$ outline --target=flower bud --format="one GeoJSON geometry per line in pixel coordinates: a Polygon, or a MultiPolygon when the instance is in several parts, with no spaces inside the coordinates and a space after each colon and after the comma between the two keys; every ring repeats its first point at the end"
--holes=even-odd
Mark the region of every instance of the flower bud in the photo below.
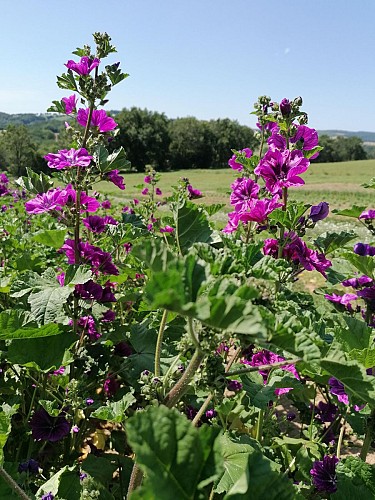
{"type": "Polygon", "coordinates": [[[287,117],[290,115],[291,111],[291,105],[290,101],[286,98],[284,98],[280,103],[280,105],[279,105],[281,113],[283,117],[287,117]]]}

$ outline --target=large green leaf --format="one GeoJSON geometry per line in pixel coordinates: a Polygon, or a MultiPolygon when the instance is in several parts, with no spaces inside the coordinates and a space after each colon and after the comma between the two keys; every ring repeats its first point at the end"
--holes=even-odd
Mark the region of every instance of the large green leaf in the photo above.
{"type": "Polygon", "coordinates": [[[57,249],[61,248],[64,243],[67,231],[66,229],[55,229],[53,230],[44,230],[37,233],[32,237],[32,240],[38,243],[57,249]]]}
{"type": "Polygon", "coordinates": [[[331,496],[332,499],[339,500],[356,500],[359,498],[362,500],[373,500],[375,497],[375,470],[374,466],[361,460],[359,457],[350,456],[345,458],[338,463],[336,468],[337,480],[337,492],[331,496]]]}
{"type": "Polygon", "coordinates": [[[31,168],[26,167],[27,177],[21,177],[15,181],[20,186],[27,191],[33,194],[37,194],[44,193],[53,188],[54,183],[52,178],[43,173],[37,173],[30,169],[31,168]]]}
{"type": "MultiPolygon", "coordinates": [[[[219,429],[205,425],[198,429],[191,425],[190,421],[176,410],[161,406],[159,407],[152,407],[145,411],[137,413],[127,421],[126,428],[128,440],[136,455],[138,464],[146,473],[143,489],[143,498],[156,498],[149,495],[157,490],[157,497],[166,500],[184,499],[189,500],[198,499],[200,490],[217,479],[222,469],[222,461],[218,436],[219,429]]],[[[132,498],[141,498],[136,495],[132,498]]]]}
{"type": "Polygon", "coordinates": [[[358,237],[354,231],[341,231],[340,233],[330,232],[326,232],[320,235],[314,242],[321,252],[327,254],[332,252],[337,249],[341,249],[349,242],[358,237]]]}
{"type": "Polygon", "coordinates": [[[11,431],[11,421],[12,417],[17,411],[19,405],[10,406],[4,402],[1,407],[0,416],[0,465],[2,465],[4,460],[3,449],[5,445],[9,435],[11,431]]]}
{"type": "Polygon", "coordinates": [[[212,235],[213,231],[210,227],[206,214],[199,206],[189,202],[185,201],[176,208],[174,215],[176,228],[175,232],[179,248],[182,254],[185,254],[194,243],[199,242],[209,243],[213,241],[212,235]]]}
{"type": "Polygon", "coordinates": [[[136,400],[132,392],[128,392],[122,399],[118,401],[111,402],[107,402],[107,405],[100,407],[94,411],[91,415],[93,417],[101,420],[105,420],[119,423],[125,421],[126,417],[125,412],[136,400]]]}
{"type": "Polygon", "coordinates": [[[285,228],[290,230],[294,229],[300,218],[307,210],[308,206],[301,202],[294,201],[290,201],[287,206],[287,210],[285,211],[281,208],[274,210],[269,216],[270,220],[277,223],[281,226],[285,228]]]}
{"type": "Polygon", "coordinates": [[[353,205],[351,208],[347,209],[341,209],[343,210],[336,209],[332,210],[333,214],[345,216],[350,217],[358,218],[361,213],[368,207],[364,206],[361,206],[353,205]]]}
{"type": "Polygon", "coordinates": [[[363,274],[371,277],[375,279],[374,269],[375,271],[375,258],[371,256],[363,256],[350,252],[345,252],[341,255],[347,260],[359,271],[363,274]]]}
{"type": "Polygon", "coordinates": [[[75,466],[70,467],[66,466],[61,469],[39,488],[37,492],[36,491],[37,498],[41,498],[45,494],[52,493],[54,497],[66,500],[81,500],[81,486],[78,472],[75,466]]]}
{"type": "Polygon", "coordinates": [[[78,338],[71,331],[66,331],[60,334],[52,336],[26,339],[25,338],[12,340],[8,348],[7,357],[10,363],[33,367],[45,371],[49,371],[58,368],[70,359],[67,351],[78,338]]]}

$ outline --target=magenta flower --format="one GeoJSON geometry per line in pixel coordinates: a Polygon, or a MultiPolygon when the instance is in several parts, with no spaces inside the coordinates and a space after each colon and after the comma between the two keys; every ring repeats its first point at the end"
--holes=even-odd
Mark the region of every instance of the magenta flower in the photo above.
{"type": "Polygon", "coordinates": [[[144,183],[148,184],[152,184],[151,183],[152,180],[150,175],[146,175],[144,178],[144,183]]]}
{"type": "MultiPolygon", "coordinates": [[[[296,133],[293,138],[289,139],[291,143],[295,143],[299,149],[306,150],[311,150],[318,146],[319,138],[316,130],[309,127],[305,125],[299,125],[296,133]]],[[[315,159],[320,154],[317,152],[311,156],[311,159],[315,159]]]]}
{"type": "Polygon", "coordinates": [[[92,232],[96,234],[104,233],[106,225],[104,219],[102,217],[95,215],[92,216],[88,216],[87,218],[82,219],[83,224],[92,232]]]}
{"type": "Polygon", "coordinates": [[[47,212],[54,210],[61,210],[65,203],[65,198],[63,192],[60,188],[56,188],[45,193],[38,194],[34,199],[32,199],[25,203],[25,207],[26,211],[30,214],[39,214],[47,212]]]}
{"type": "Polygon", "coordinates": [[[363,219],[367,220],[368,219],[375,219],[375,209],[370,209],[366,211],[364,211],[360,214],[359,219],[363,219]]]}
{"type": "Polygon", "coordinates": [[[351,303],[353,300],[357,300],[358,299],[357,295],[349,293],[344,294],[342,295],[338,295],[334,293],[330,294],[332,295],[326,294],[324,296],[325,298],[330,301],[337,304],[341,304],[346,309],[351,312],[353,309],[351,303]]]}
{"type": "Polygon", "coordinates": [[[59,252],[64,252],[67,258],[69,264],[84,264],[86,263],[91,265],[91,270],[96,274],[100,272],[104,274],[109,274],[118,275],[119,271],[112,262],[112,257],[110,253],[105,252],[98,247],[93,246],[86,242],[78,242],[78,248],[79,262],[76,262],[75,249],[75,242],[71,239],[67,239],[64,244],[60,249],[59,252]]]}
{"type": "Polygon", "coordinates": [[[82,167],[88,167],[90,164],[93,157],[89,155],[85,148],[81,148],[77,150],[73,149],[67,150],[61,150],[56,154],[50,153],[43,157],[49,163],[47,163],[50,168],[54,168],[58,170],[77,166],[82,167]]]}
{"type": "MultiPolygon", "coordinates": [[[[271,365],[285,360],[286,359],[270,351],[264,349],[260,351],[253,355],[251,361],[245,360],[245,359],[240,362],[253,366],[271,365]]],[[[293,374],[296,379],[301,380],[294,364],[290,364],[279,367],[279,369],[283,370],[288,371],[293,374]]],[[[260,375],[262,375],[263,381],[265,385],[268,383],[269,370],[259,370],[260,375]]],[[[275,395],[278,396],[288,392],[293,388],[279,388],[275,390],[275,395]]]]}
{"type": "Polygon", "coordinates": [[[111,397],[118,391],[120,387],[120,383],[114,376],[109,374],[107,378],[104,382],[103,385],[103,389],[107,396],[111,397]]]}
{"type": "MultiPolygon", "coordinates": [[[[228,165],[233,169],[238,171],[242,171],[243,170],[243,166],[239,163],[235,160],[237,160],[237,156],[234,154],[230,159],[228,162],[228,165]]],[[[244,153],[246,158],[250,158],[252,155],[252,150],[248,148],[244,148],[244,149],[239,151],[239,153],[244,153]]]]}
{"type": "Polygon", "coordinates": [[[161,233],[172,233],[174,230],[174,228],[168,225],[164,226],[166,227],[161,227],[160,230],[161,233]]]}
{"type": "Polygon", "coordinates": [[[125,188],[124,179],[122,176],[118,174],[119,170],[116,169],[111,171],[107,174],[107,179],[113,183],[122,190],[126,189],[125,188]]]}
{"type": "Polygon", "coordinates": [[[79,63],[76,63],[76,62],[72,60],[68,60],[68,62],[64,65],[70,70],[74,71],[80,75],[83,76],[87,75],[100,64],[100,60],[97,58],[92,59],[87,56],[82,56],[79,63]]]}
{"type": "Polygon", "coordinates": [[[101,335],[96,329],[95,321],[94,321],[93,317],[89,315],[90,316],[86,316],[79,318],[77,324],[81,332],[86,334],[89,338],[91,340],[96,340],[101,337],[101,335]]]}
{"type": "Polygon", "coordinates": [[[318,491],[324,491],[328,493],[334,493],[337,489],[337,485],[336,466],[339,461],[339,459],[335,456],[330,457],[329,455],[324,456],[322,461],[315,461],[312,468],[310,472],[312,479],[314,485],[318,491]]]}
{"type": "Polygon", "coordinates": [[[238,213],[238,220],[239,220],[245,223],[252,221],[256,222],[260,224],[267,220],[268,215],[272,212],[277,208],[278,208],[284,205],[278,201],[280,197],[276,196],[271,199],[252,199],[248,205],[246,211],[242,211],[238,213]]]}
{"type": "Polygon", "coordinates": [[[161,192],[160,188],[157,187],[155,191],[156,195],[162,195],[162,190],[161,192]]]}
{"type": "MultiPolygon", "coordinates": [[[[88,196],[86,193],[82,192],[80,194],[80,200],[81,212],[95,212],[100,208],[100,203],[95,198],[88,196]]],[[[76,202],[76,198],[77,194],[75,190],[69,184],[65,189],[61,191],[64,200],[64,204],[67,205],[74,206],[76,202]]]]}
{"type": "Polygon", "coordinates": [[[189,184],[186,186],[188,193],[188,198],[191,199],[195,199],[200,198],[202,197],[202,193],[200,190],[196,189],[193,188],[191,184],[189,184]]]}
{"type": "Polygon", "coordinates": [[[283,117],[287,117],[290,115],[291,111],[291,105],[290,101],[286,98],[285,98],[280,102],[279,106],[281,113],[283,117]]]}
{"type": "Polygon", "coordinates": [[[227,233],[231,233],[237,230],[237,229],[239,222],[239,213],[234,211],[228,214],[228,221],[227,225],[223,228],[222,232],[227,233]]]}
{"type": "MultiPolygon", "coordinates": [[[[92,127],[96,127],[100,133],[109,132],[117,127],[117,123],[110,117],[106,114],[105,110],[97,110],[93,110],[90,126],[92,127]]],[[[82,108],[78,110],[77,117],[77,121],[81,126],[86,127],[88,119],[89,113],[89,108],[83,109],[82,108]]]]}
{"type": "Polygon", "coordinates": [[[308,159],[304,158],[301,151],[288,151],[290,150],[280,151],[277,150],[273,151],[268,151],[254,171],[255,174],[262,176],[265,181],[266,187],[273,195],[279,193],[282,188],[286,187],[299,186],[304,184],[304,180],[299,177],[300,174],[306,171],[310,163],[308,159]]]}
{"type": "Polygon", "coordinates": [[[363,276],[351,278],[343,281],[341,284],[346,287],[351,287],[356,289],[373,283],[373,279],[365,275],[363,275],[363,276]]]}
{"type": "Polygon", "coordinates": [[[260,186],[251,179],[247,178],[238,178],[231,186],[232,192],[230,196],[230,203],[235,206],[235,211],[240,212],[246,210],[249,206],[251,200],[258,197],[260,186]]]}
{"type": "Polygon", "coordinates": [[[111,207],[111,202],[109,200],[105,200],[101,203],[101,207],[104,209],[110,209],[111,207]]]}
{"type": "Polygon", "coordinates": [[[7,174],[1,173],[0,176],[0,183],[4,184],[8,184],[9,182],[9,180],[7,176],[5,175],[7,174]]]}
{"type": "Polygon", "coordinates": [[[68,115],[72,113],[72,112],[76,110],[76,106],[78,101],[78,99],[74,94],[68,97],[63,97],[61,100],[63,103],[65,107],[65,113],[68,115]]]}
{"type": "Polygon", "coordinates": [[[280,134],[276,131],[275,133],[271,133],[273,134],[268,138],[267,142],[270,147],[270,150],[285,150],[287,145],[285,137],[280,134]]]}
{"type": "Polygon", "coordinates": [[[350,404],[349,403],[349,399],[344,386],[340,381],[333,377],[331,377],[328,382],[330,389],[329,389],[331,393],[337,396],[338,401],[343,403],[346,405],[350,404]]]}

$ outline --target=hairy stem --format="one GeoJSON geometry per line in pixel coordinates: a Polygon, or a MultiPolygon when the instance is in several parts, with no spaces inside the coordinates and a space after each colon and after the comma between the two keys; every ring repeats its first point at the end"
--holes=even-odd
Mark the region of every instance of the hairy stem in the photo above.
{"type": "Polygon", "coordinates": [[[162,318],[160,324],[157,340],[155,356],[155,364],[154,373],[156,377],[160,377],[160,362],[162,347],[163,337],[166,324],[168,315],[168,312],[166,308],[163,313],[162,318]]]}
{"type": "Polygon", "coordinates": [[[210,393],[207,397],[206,399],[192,421],[192,425],[195,426],[197,426],[201,418],[209,405],[214,395],[212,394],[214,393],[210,393]]]}
{"type": "Polygon", "coordinates": [[[31,500],[30,498],[24,491],[4,469],[0,465],[0,476],[13,490],[19,498],[26,500],[31,500]]]}
{"type": "Polygon", "coordinates": [[[143,473],[141,469],[139,467],[137,463],[134,463],[130,479],[128,488],[127,497],[125,498],[129,499],[131,494],[135,489],[141,485],[143,478],[143,473]]]}

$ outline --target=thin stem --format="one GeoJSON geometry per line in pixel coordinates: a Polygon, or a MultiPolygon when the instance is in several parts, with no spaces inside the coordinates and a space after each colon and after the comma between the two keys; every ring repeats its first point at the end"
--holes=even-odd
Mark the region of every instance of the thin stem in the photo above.
{"type": "Polygon", "coordinates": [[[160,362],[162,347],[163,337],[166,324],[168,315],[168,311],[166,308],[163,312],[162,318],[160,324],[157,340],[155,356],[155,364],[154,373],[156,377],[160,377],[160,362]]]}
{"type": "Polygon", "coordinates": [[[192,421],[192,425],[194,426],[197,426],[199,422],[205,411],[209,405],[214,395],[213,393],[210,393],[207,397],[203,404],[196,415],[192,421]]]}
{"type": "Polygon", "coordinates": [[[200,348],[199,340],[194,330],[193,323],[193,319],[189,317],[188,318],[188,331],[191,339],[195,347],[195,348],[199,350],[200,348]]]}
{"type": "Polygon", "coordinates": [[[131,494],[135,489],[141,485],[143,478],[143,473],[141,469],[139,467],[137,463],[134,463],[130,479],[128,488],[127,497],[125,498],[129,499],[131,494]]]}
{"type": "Polygon", "coordinates": [[[287,187],[283,187],[282,192],[282,197],[283,205],[282,210],[285,211],[286,211],[287,207],[288,193],[288,189],[287,187]]]}
{"type": "Polygon", "coordinates": [[[221,376],[228,377],[235,375],[241,375],[241,374],[260,370],[264,371],[265,370],[270,370],[270,369],[291,364],[295,364],[301,361],[301,358],[294,358],[294,359],[282,361],[272,364],[253,366],[247,368],[230,371],[221,376]]]}
{"type": "Polygon", "coordinates": [[[337,450],[336,455],[338,459],[340,459],[341,447],[345,430],[346,419],[344,417],[344,419],[341,426],[338,442],[337,446],[337,450]]]}
{"type": "Polygon", "coordinates": [[[259,412],[258,421],[257,420],[256,439],[257,441],[261,442],[263,429],[264,414],[264,410],[261,409],[259,412]]]}
{"type": "Polygon", "coordinates": [[[13,490],[18,496],[20,498],[26,500],[31,500],[30,498],[24,491],[4,469],[4,468],[0,466],[0,476],[13,490]]]}
{"type": "Polygon", "coordinates": [[[365,437],[360,454],[360,458],[364,461],[366,461],[366,458],[373,438],[373,434],[375,421],[375,409],[373,409],[367,421],[367,425],[365,437]]]}

